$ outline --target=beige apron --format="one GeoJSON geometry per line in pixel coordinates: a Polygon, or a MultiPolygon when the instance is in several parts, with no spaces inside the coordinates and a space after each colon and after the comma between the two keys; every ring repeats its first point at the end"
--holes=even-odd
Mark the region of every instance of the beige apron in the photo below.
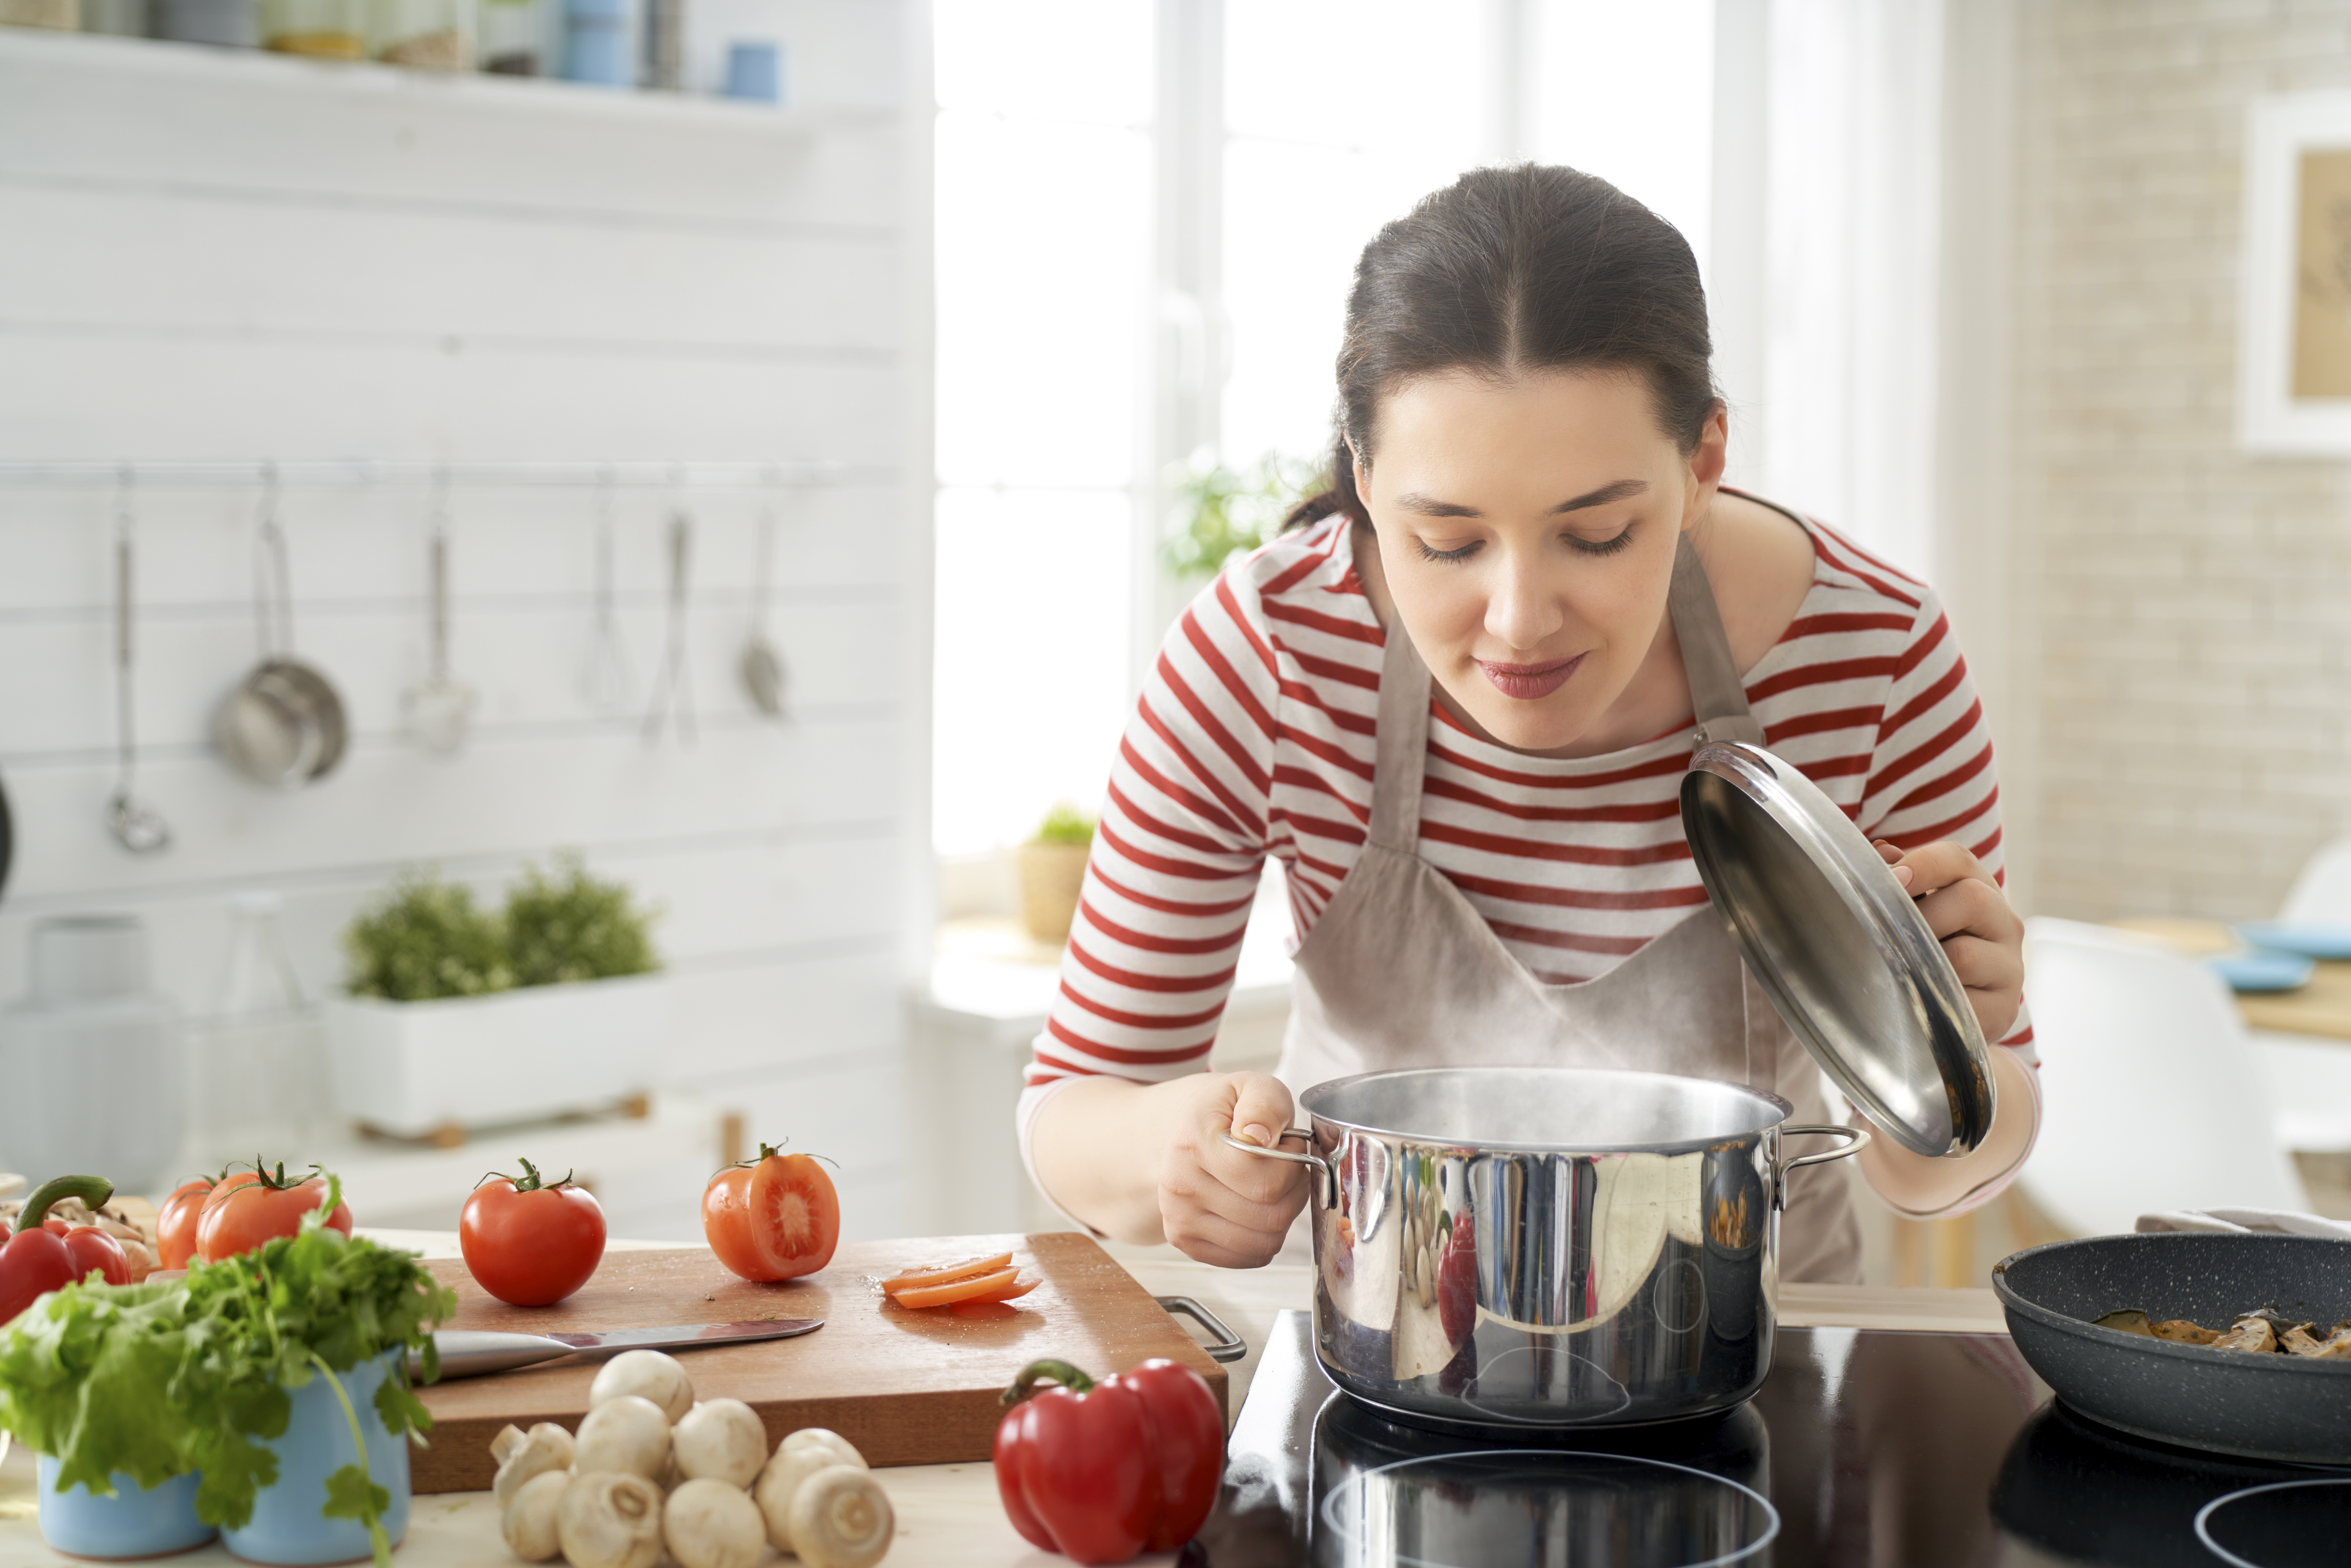
{"type": "MultiPolygon", "coordinates": [[[[1823,1075],[1744,967],[1719,915],[1703,907],[1597,978],[1567,986],[1541,982],[1514,956],[1458,888],[1416,854],[1432,679],[1407,634],[1389,626],[1380,681],[1371,825],[1361,856],[1296,953],[1291,1014],[1277,1073],[1294,1094],[1328,1080],[1370,1071],[1446,1065],[1562,1065],[1641,1070],[1745,1083],[1789,1101],[1796,1123],[1831,1123],[1823,1075]]],[[[1677,556],[1668,603],[1692,692],[1698,737],[1761,743],[1703,569],[1684,536],[1677,556]]],[[[1781,1279],[1858,1283],[1861,1241],[1842,1161],[1792,1172],[1779,1249],[1781,1279]]],[[[1284,1252],[1306,1257],[1304,1216],[1284,1252]]]]}

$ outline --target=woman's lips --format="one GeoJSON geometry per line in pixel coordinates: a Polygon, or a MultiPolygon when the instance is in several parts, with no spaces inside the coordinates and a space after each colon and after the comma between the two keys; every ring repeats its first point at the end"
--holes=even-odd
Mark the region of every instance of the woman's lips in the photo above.
{"type": "Polygon", "coordinates": [[[1547,696],[1567,683],[1585,656],[1581,654],[1570,658],[1536,664],[1513,664],[1477,661],[1489,682],[1506,696],[1521,700],[1533,700],[1547,696]]]}

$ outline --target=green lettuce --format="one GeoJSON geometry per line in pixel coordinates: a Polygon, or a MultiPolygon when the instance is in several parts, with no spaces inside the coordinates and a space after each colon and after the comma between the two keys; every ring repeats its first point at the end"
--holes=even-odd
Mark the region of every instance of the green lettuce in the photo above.
{"type": "MultiPolygon", "coordinates": [[[[326,1204],[305,1218],[300,1231],[235,1258],[193,1267],[185,1283],[129,1287],[76,1283],[40,1300],[0,1336],[0,1426],[59,1462],[59,1486],[80,1483],[103,1495],[119,1470],[146,1488],[177,1474],[202,1473],[196,1511],[205,1522],[236,1529],[249,1522],[257,1491],[277,1480],[277,1458],[263,1444],[284,1434],[291,1413],[288,1393],[325,1376],[350,1424],[355,1448],[365,1450],[356,1414],[339,1375],[405,1346],[421,1351],[428,1383],[439,1370],[428,1327],[455,1312],[455,1297],[411,1255],[323,1226],[340,1200],[340,1183],[330,1180],[326,1204]]],[[[389,1564],[390,1543],[381,1521],[392,1500],[358,1461],[328,1477],[321,1513],[366,1524],[378,1564],[389,1564]]],[[[388,1432],[421,1442],[431,1418],[406,1382],[404,1365],[379,1386],[373,1404],[388,1432]]]]}

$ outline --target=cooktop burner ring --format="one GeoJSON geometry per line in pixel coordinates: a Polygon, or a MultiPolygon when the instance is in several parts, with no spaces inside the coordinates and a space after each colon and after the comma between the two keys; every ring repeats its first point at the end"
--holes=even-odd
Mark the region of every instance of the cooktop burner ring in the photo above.
{"type": "MultiPolygon", "coordinates": [[[[2275,1482],[2244,1488],[2222,1495],[2205,1504],[2196,1514],[2192,1524],[2199,1542],[2232,1568],[2294,1568],[2294,1564],[2276,1561],[2262,1562],[2242,1556],[2221,1545],[2213,1533],[2210,1523],[2214,1515],[2233,1503],[2240,1503],[2262,1494],[2317,1488],[2351,1488],[2351,1475],[2337,1474],[2275,1482]]],[[[2339,1547],[2340,1536],[2334,1537],[2339,1547]]]]}
{"type": "MultiPolygon", "coordinates": [[[[1677,1473],[1744,1497],[1761,1513],[1761,1530],[1730,1552],[1703,1558],[1646,1561],[1632,1568],[1724,1568],[1751,1560],[1767,1549],[1782,1531],[1782,1517],[1770,1500],[1750,1487],[1713,1472],[1646,1456],[1587,1450],[1502,1448],[1447,1452],[1413,1457],[1348,1475],[1324,1496],[1318,1510],[1321,1523],[1350,1546],[1360,1539],[1342,1518],[1342,1500],[1360,1495],[1381,1478],[1417,1468],[1452,1466],[1474,1460],[1523,1460],[1555,1466],[1564,1460],[1583,1461],[1587,1467],[1635,1466],[1677,1473]]],[[[1392,1542],[1381,1552],[1382,1560],[1406,1568],[1464,1568],[1448,1561],[1411,1554],[1392,1542]]]]}

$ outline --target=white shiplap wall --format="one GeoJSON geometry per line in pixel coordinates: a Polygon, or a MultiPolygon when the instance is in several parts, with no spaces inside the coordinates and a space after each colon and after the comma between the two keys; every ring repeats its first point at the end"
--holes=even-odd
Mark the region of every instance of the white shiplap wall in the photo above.
{"type": "MultiPolygon", "coordinates": [[[[0,486],[0,768],[17,815],[18,862],[0,902],[0,1000],[22,994],[26,930],[41,915],[131,908],[150,921],[161,985],[200,1011],[226,938],[224,894],[247,885],[282,889],[296,965],[315,992],[340,974],[336,936],[354,907],[404,862],[429,860],[488,889],[559,844],[666,907],[658,938],[680,982],[679,1024],[660,1077],[748,1115],[753,1133],[836,1155],[852,1231],[901,1235],[922,1213],[890,1134],[907,1116],[901,995],[927,933],[930,92],[925,9],[914,0],[737,0],[729,23],[790,47],[794,100],[787,110],[479,78],[449,78],[119,39],[0,32],[0,459],[764,460],[833,464],[831,481],[768,497],[754,489],[620,489],[614,527],[622,620],[642,701],[661,649],[664,513],[680,501],[696,517],[691,657],[700,745],[644,747],[633,715],[600,716],[583,695],[596,559],[593,487],[457,486],[451,497],[455,673],[483,693],[473,742],[454,758],[424,755],[400,736],[399,694],[425,672],[425,490],[413,483],[287,487],[298,648],[331,675],[350,706],[357,739],[336,776],[292,797],[256,790],[227,772],[204,742],[210,709],[254,656],[250,552],[259,487],[140,486],[141,789],[177,830],[176,846],[151,861],[118,850],[99,823],[111,777],[110,491],[0,486]],[[773,499],[778,517],[770,628],[792,670],[793,722],[759,720],[733,673],[747,628],[758,515],[773,499]]],[[[688,1208],[636,1226],[691,1226],[688,1208]]]]}

